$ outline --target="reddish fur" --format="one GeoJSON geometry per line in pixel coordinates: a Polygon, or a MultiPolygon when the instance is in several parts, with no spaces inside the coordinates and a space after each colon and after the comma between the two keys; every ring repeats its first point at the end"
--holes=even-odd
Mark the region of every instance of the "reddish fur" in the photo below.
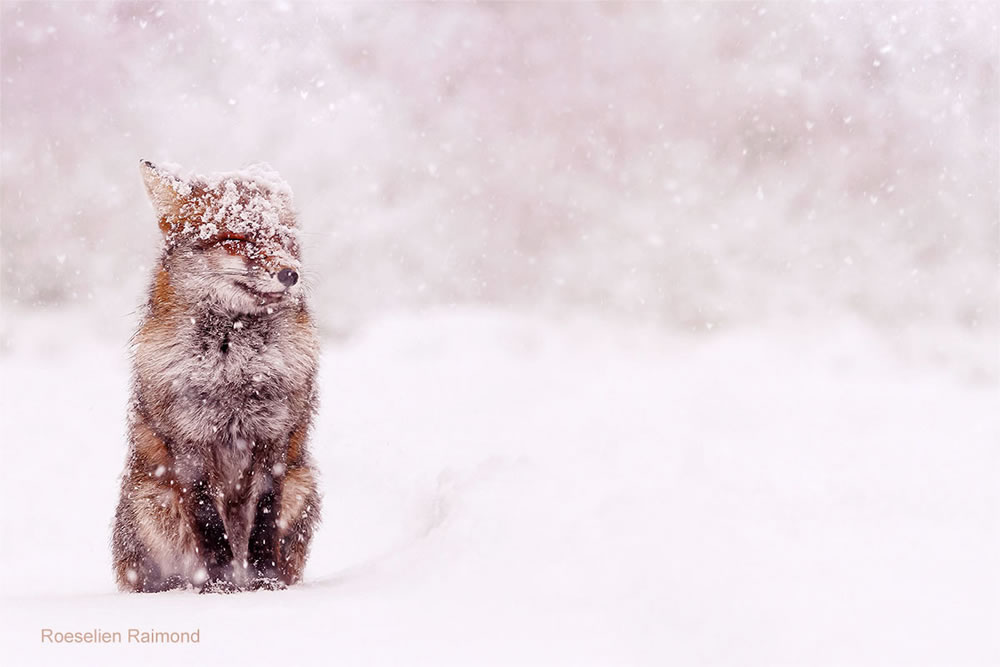
{"type": "Polygon", "coordinates": [[[298,464],[302,453],[307,434],[307,427],[301,426],[290,435],[287,453],[287,460],[290,465],[298,464]]]}
{"type": "Polygon", "coordinates": [[[169,273],[165,268],[161,267],[156,273],[150,300],[150,304],[155,311],[162,312],[172,310],[175,301],[173,291],[171,287],[169,273]]]}
{"type": "Polygon", "coordinates": [[[319,498],[313,474],[309,468],[291,468],[286,474],[283,485],[282,498],[279,514],[279,521],[284,521],[284,528],[279,528],[279,571],[281,579],[288,584],[296,583],[300,579],[305,563],[308,544],[312,535],[313,525],[310,514],[319,510],[319,498]]]}
{"type": "Polygon", "coordinates": [[[164,442],[143,422],[136,422],[132,429],[132,440],[134,444],[136,456],[136,462],[145,464],[148,472],[151,467],[154,471],[157,466],[168,466],[171,462],[170,454],[164,442]]]}

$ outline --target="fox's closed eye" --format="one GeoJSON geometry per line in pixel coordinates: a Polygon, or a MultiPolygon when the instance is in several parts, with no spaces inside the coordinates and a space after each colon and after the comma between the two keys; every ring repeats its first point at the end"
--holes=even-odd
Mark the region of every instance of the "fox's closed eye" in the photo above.
{"type": "Polygon", "coordinates": [[[217,242],[224,244],[230,243],[233,244],[237,243],[241,243],[249,245],[255,245],[253,241],[245,238],[235,237],[223,237],[217,242]]]}
{"type": "Polygon", "coordinates": [[[234,254],[247,255],[258,252],[258,246],[253,242],[247,239],[234,237],[225,237],[216,242],[229,252],[234,254]]]}

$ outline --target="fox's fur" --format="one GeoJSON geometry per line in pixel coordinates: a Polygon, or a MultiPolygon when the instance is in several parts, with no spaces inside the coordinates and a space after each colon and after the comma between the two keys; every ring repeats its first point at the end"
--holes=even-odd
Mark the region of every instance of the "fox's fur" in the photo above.
{"type": "Polygon", "coordinates": [[[113,533],[113,561],[119,588],[143,593],[190,585],[210,592],[290,585],[300,579],[320,508],[315,475],[307,449],[307,439],[316,404],[315,377],[319,347],[298,277],[300,263],[289,190],[274,174],[256,167],[244,173],[190,178],[143,161],[140,167],[165,240],[153,281],[144,317],[132,344],[133,386],[128,425],[129,449],[113,533]]]}

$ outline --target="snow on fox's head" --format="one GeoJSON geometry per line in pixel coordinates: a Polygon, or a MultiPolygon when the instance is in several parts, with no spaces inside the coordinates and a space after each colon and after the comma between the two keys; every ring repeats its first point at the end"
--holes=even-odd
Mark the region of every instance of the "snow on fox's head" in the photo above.
{"type": "Polygon", "coordinates": [[[272,308],[284,301],[298,299],[299,249],[290,187],[267,165],[253,165],[238,172],[218,173],[205,176],[185,173],[176,165],[158,165],[142,160],[140,170],[150,199],[156,212],[165,243],[165,265],[172,285],[194,299],[213,295],[216,301],[234,312],[252,312],[272,308]]]}

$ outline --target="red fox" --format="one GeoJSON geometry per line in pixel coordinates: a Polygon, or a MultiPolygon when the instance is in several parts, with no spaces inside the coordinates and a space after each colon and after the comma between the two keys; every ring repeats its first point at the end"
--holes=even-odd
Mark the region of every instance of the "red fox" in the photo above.
{"type": "Polygon", "coordinates": [[[133,386],[128,425],[129,447],[112,537],[114,568],[118,586],[125,591],[152,592],[188,586],[211,592],[284,587],[300,580],[311,538],[319,518],[320,500],[306,442],[317,401],[315,380],[319,346],[299,279],[300,257],[290,190],[273,172],[259,165],[238,173],[198,177],[142,161],[139,166],[165,241],[142,321],[132,341],[133,386]]]}

